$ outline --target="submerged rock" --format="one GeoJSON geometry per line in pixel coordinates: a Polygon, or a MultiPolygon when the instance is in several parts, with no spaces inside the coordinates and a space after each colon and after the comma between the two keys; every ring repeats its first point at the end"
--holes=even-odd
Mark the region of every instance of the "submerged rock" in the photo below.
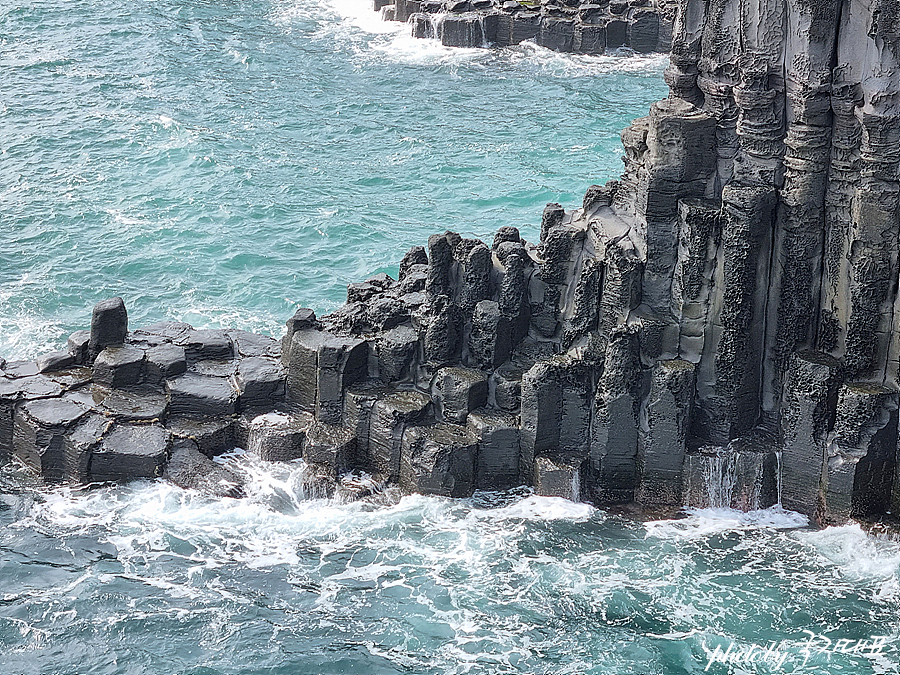
{"type": "Polygon", "coordinates": [[[241,477],[227,468],[217,464],[200,451],[193,441],[186,439],[179,439],[174,443],[171,456],[167,464],[163,476],[180,487],[187,489],[193,489],[217,497],[242,498],[244,494],[241,477]]]}

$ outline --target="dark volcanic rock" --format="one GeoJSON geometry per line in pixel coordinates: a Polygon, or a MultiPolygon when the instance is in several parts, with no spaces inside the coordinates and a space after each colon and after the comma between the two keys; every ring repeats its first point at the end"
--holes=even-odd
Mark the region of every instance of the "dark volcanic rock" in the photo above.
{"type": "Polygon", "coordinates": [[[269,461],[291,461],[302,457],[306,432],[313,422],[312,417],[307,414],[299,414],[291,416],[273,413],[268,413],[254,418],[250,425],[248,437],[248,450],[264,460],[269,461]]]}
{"type": "Polygon", "coordinates": [[[476,487],[480,489],[497,490],[504,490],[520,485],[519,457],[520,453],[518,419],[513,415],[501,411],[484,408],[470,413],[467,418],[467,427],[478,443],[476,478],[476,487]]]}
{"type": "Polygon", "coordinates": [[[66,354],[4,364],[0,373],[0,461],[14,454],[51,480],[66,475],[82,480],[160,475],[170,433],[198,444],[183,452],[189,482],[208,466],[195,453],[215,453],[235,442],[272,461],[304,458],[310,494],[333,494],[337,473],[353,468],[376,474],[370,485],[400,481],[404,488],[451,496],[528,484],[540,494],[665,510],[690,507],[766,508],[778,499],[825,525],[900,512],[900,285],[900,138],[896,36],[887,2],[857,3],[849,21],[836,3],[762,3],[751,12],[733,11],[735,3],[652,0],[519,2],[400,0],[389,11],[416,31],[450,44],[517,44],[525,39],[568,52],[672,50],[665,76],[671,94],[622,132],[624,169],[620,180],[589,188],[578,209],[549,204],[541,217],[539,246],[523,241],[515,228],[501,228],[490,245],[446,230],[403,256],[398,282],[383,273],[350,287],[347,304],[319,320],[311,310],[297,310],[282,342],[237,331],[196,331],[185,324],[162,324],[127,333],[127,316],[119,299],[98,305],[90,334],[73,334],[66,354]],[[151,388],[165,382],[168,398],[151,388]]]}
{"type": "Polygon", "coordinates": [[[352,430],[339,426],[316,423],[309,428],[306,435],[303,452],[303,458],[307,463],[316,465],[334,477],[350,468],[351,463],[356,453],[356,436],[352,430]]]}
{"type": "Polygon", "coordinates": [[[113,424],[112,420],[104,415],[89,413],[81,418],[74,429],[65,436],[63,449],[65,477],[74,481],[86,482],[90,481],[90,464],[92,453],[99,445],[104,435],[113,424]]]}
{"type": "Polygon", "coordinates": [[[437,405],[439,413],[444,421],[460,424],[464,424],[469,412],[486,404],[488,392],[488,382],[487,377],[482,371],[473,369],[457,367],[441,368],[435,376],[434,390],[433,397],[437,405]]]}
{"type": "Polygon", "coordinates": [[[162,475],[171,443],[170,435],[163,427],[155,424],[146,425],[116,425],[106,435],[92,454],[90,465],[90,480],[95,482],[112,481],[139,478],[154,478],[162,475]]]}
{"type": "Polygon", "coordinates": [[[225,497],[240,498],[244,496],[241,477],[234,472],[216,463],[200,452],[194,442],[186,439],[179,439],[174,442],[171,456],[166,466],[163,476],[168,480],[183,488],[197,490],[216,497],[225,497]]]}
{"type": "Polygon", "coordinates": [[[123,344],[127,335],[128,325],[127,312],[122,297],[116,297],[99,303],[94,307],[91,324],[91,332],[88,349],[88,358],[93,361],[106,347],[123,344]]]}
{"type": "Polygon", "coordinates": [[[167,379],[172,379],[187,371],[186,355],[184,347],[172,344],[163,344],[147,349],[145,368],[147,382],[154,384],[161,384],[167,379]]]}
{"type": "Polygon", "coordinates": [[[129,346],[112,346],[106,348],[96,357],[93,367],[93,379],[96,383],[112,387],[122,387],[140,384],[143,375],[145,352],[140,349],[129,346]]]}
{"type": "Polygon", "coordinates": [[[93,386],[92,399],[101,411],[121,421],[150,421],[163,419],[166,415],[168,404],[167,396],[161,387],[146,386],[112,389],[97,385],[93,386]]]}
{"type": "Polygon", "coordinates": [[[17,409],[14,417],[13,446],[15,456],[21,461],[49,480],[60,480],[65,477],[66,469],[64,442],[65,431],[87,413],[87,407],[69,400],[60,398],[29,401],[17,409]]]}
{"type": "Polygon", "coordinates": [[[237,395],[227,378],[214,377],[190,373],[186,373],[176,378],[166,381],[166,386],[170,399],[170,411],[172,415],[181,415],[189,417],[217,417],[233,415],[236,411],[236,405],[237,395]]]}
{"type": "Polygon", "coordinates": [[[55,372],[69,368],[76,364],[76,358],[67,351],[61,351],[52,353],[41,357],[36,363],[40,373],[46,373],[55,372]]]}
{"type": "Polygon", "coordinates": [[[226,330],[191,330],[175,340],[176,344],[184,347],[187,360],[191,362],[206,360],[231,360],[234,356],[234,346],[226,330]]]}
{"type": "Polygon", "coordinates": [[[380,474],[389,480],[398,480],[400,468],[401,441],[405,429],[410,426],[427,424],[433,420],[432,400],[420,392],[400,391],[388,395],[376,401],[373,405],[369,420],[369,432],[368,437],[369,453],[368,462],[375,472],[380,474]]]}
{"type": "Polygon", "coordinates": [[[192,441],[200,452],[207,456],[212,457],[235,447],[235,422],[232,418],[216,419],[197,419],[181,417],[168,419],[165,426],[176,439],[187,439],[192,441]]]}
{"type": "Polygon", "coordinates": [[[451,424],[440,423],[430,426],[413,426],[408,428],[403,435],[399,478],[401,487],[407,490],[420,493],[441,495],[449,497],[466,497],[472,494],[475,484],[475,459],[477,444],[473,436],[463,427],[451,424]]]}
{"type": "Polygon", "coordinates": [[[285,374],[281,366],[272,359],[268,359],[260,356],[254,356],[242,360],[239,364],[234,378],[235,386],[239,396],[239,409],[244,410],[254,408],[275,408],[284,400],[285,392],[285,374]]]}

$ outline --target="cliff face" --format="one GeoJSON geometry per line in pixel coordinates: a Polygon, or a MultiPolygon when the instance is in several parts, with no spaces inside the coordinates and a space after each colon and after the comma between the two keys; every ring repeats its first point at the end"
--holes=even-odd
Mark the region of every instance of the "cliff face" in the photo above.
{"type": "Polygon", "coordinates": [[[735,447],[738,438],[762,434],[782,450],[783,503],[826,522],[892,509],[890,490],[896,460],[898,363],[897,298],[898,201],[900,4],[893,0],[787,0],[781,1],[681,0],[666,79],[672,94],[624,132],[626,171],[610,205],[580,217],[599,233],[627,230],[623,248],[634,251],[642,266],[640,303],[628,309],[622,323],[643,324],[642,335],[651,330],[660,337],[640,351],[644,366],[679,357],[694,365],[697,380],[689,431],[698,444],[735,447]]]}
{"type": "Polygon", "coordinates": [[[900,167],[900,4],[895,0],[680,0],[667,79],[672,94],[623,132],[625,170],[620,181],[590,188],[577,211],[550,204],[543,213],[539,244],[524,242],[515,228],[502,228],[490,244],[446,232],[404,256],[397,281],[384,274],[348,287],[348,304],[321,320],[305,309],[289,320],[282,344],[245,333],[197,331],[178,323],[129,332],[121,300],[97,306],[92,331],[73,335],[68,354],[51,355],[36,364],[6,364],[0,382],[0,457],[12,454],[48,476],[97,480],[159,474],[171,459],[173,443],[194,442],[192,459],[175,474],[199,474],[197,449],[211,455],[237,442],[270,459],[302,458],[332,478],[347,469],[366,469],[409,490],[453,496],[529,483],[537,492],[606,504],[636,502],[646,508],[697,506],[765,507],[778,501],[823,523],[900,510],[898,446],[900,167]]]}
{"type": "MultiPolygon", "coordinates": [[[[553,204],[545,210],[539,246],[519,243],[517,233],[500,233],[492,248],[448,233],[430,240],[424,305],[411,315],[413,325],[428,326],[410,381],[422,390],[434,389],[432,365],[457,361],[489,372],[489,404],[518,414],[521,477],[532,479],[538,490],[591,499],[598,503],[637,501],[645,505],[722,505],[750,508],[780,501],[824,524],[900,508],[900,481],[896,480],[898,381],[898,212],[900,3],[895,1],[735,0],[680,0],[667,79],[672,94],[623,132],[625,170],[620,181],[589,189],[582,208],[570,213],[553,204]],[[519,397],[508,396],[508,382],[517,381],[519,397]],[[495,335],[489,349],[480,341],[495,335]]],[[[337,329],[365,334],[349,306],[325,323],[344,317],[337,329]]]]}

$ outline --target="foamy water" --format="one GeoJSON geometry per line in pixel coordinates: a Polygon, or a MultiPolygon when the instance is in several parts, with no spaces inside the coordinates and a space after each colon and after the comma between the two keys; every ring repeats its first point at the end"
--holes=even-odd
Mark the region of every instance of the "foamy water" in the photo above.
{"type": "MultiPolygon", "coordinates": [[[[240,452],[219,459],[247,476],[247,499],[215,499],[159,481],[89,489],[29,489],[7,471],[3,476],[0,539],[2,572],[9,581],[0,614],[0,638],[10,648],[3,658],[14,672],[40,672],[35,663],[66,663],[63,647],[100,672],[146,672],[202,665],[214,673],[319,671],[462,673],[523,672],[629,673],[638,663],[650,673],[700,672],[714,645],[778,642],[798,667],[808,632],[853,640],[870,634],[897,636],[899,543],[870,537],[854,526],[811,532],[797,514],[774,509],[748,514],[719,510],[697,511],[680,520],[639,523],[556,498],[537,497],[525,490],[478,494],[468,501],[412,496],[348,503],[303,497],[303,463],[267,464],[240,452]]],[[[820,653],[797,672],[896,672],[896,649],[892,642],[879,658],[820,653]]],[[[710,672],[730,672],[713,663],[710,672]]]]}

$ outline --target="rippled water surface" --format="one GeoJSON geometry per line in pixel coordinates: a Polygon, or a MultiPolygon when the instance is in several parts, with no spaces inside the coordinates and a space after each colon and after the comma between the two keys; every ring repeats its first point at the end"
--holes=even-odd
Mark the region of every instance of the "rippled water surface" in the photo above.
{"type": "Polygon", "coordinates": [[[704,510],[682,520],[641,523],[554,498],[537,498],[524,493],[486,494],[459,501],[415,496],[367,504],[304,499],[299,484],[303,466],[262,467],[241,456],[228,460],[250,477],[247,500],[214,500],[160,482],[78,491],[68,488],[32,490],[8,470],[0,487],[0,661],[10,673],[560,673],[696,673],[704,671],[711,650],[777,644],[786,657],[781,666],[735,669],[713,662],[708,672],[897,673],[896,650],[892,643],[876,658],[810,649],[807,631],[834,640],[863,641],[875,636],[898,637],[900,544],[867,537],[857,526],[810,532],[801,517],[775,509],[751,514],[704,510]]]}
{"type": "Polygon", "coordinates": [[[58,346],[71,330],[85,327],[94,301],[122,294],[134,323],[174,318],[200,326],[221,325],[278,333],[297,304],[328,311],[343,301],[346,284],[379,271],[393,271],[408,246],[423,244],[429,234],[449,228],[487,238],[502,225],[520,226],[527,237],[535,236],[542,206],[550,200],[577,207],[588,184],[615,178],[621,170],[619,131],[667,92],[661,78],[665,58],[568,57],[530,46],[500,51],[451,49],[406,36],[406,27],[381,22],[366,0],[184,1],[50,0],[0,6],[0,356],[28,357],[58,346]]]}
{"type": "MultiPolygon", "coordinates": [[[[85,327],[95,300],[124,295],[134,324],[164,319],[277,332],[298,303],[326,311],[342,301],[345,284],[394,267],[406,249],[445,227],[487,238],[501,225],[517,225],[531,239],[546,201],[578,205],[586,185],[616,177],[621,165],[619,131],[666,92],[661,76],[665,58],[565,57],[528,45],[501,51],[445,49],[379,22],[363,0],[218,2],[48,0],[0,7],[0,356],[29,357],[61,345],[69,331],[85,327]]],[[[248,476],[248,499],[211,499],[158,481],[86,490],[41,486],[9,466],[0,472],[0,675],[97,674],[566,673],[639,674],[736,673],[896,673],[900,609],[900,544],[867,536],[855,525],[813,533],[794,513],[703,511],[681,520],[642,523],[522,491],[454,501],[419,496],[352,503],[304,498],[301,465],[262,465],[238,454],[227,460],[248,476]],[[757,645],[774,659],[709,665],[709,652],[746,653],[757,645]],[[860,654],[859,646],[881,635],[888,641],[878,654],[860,654]]]]}

